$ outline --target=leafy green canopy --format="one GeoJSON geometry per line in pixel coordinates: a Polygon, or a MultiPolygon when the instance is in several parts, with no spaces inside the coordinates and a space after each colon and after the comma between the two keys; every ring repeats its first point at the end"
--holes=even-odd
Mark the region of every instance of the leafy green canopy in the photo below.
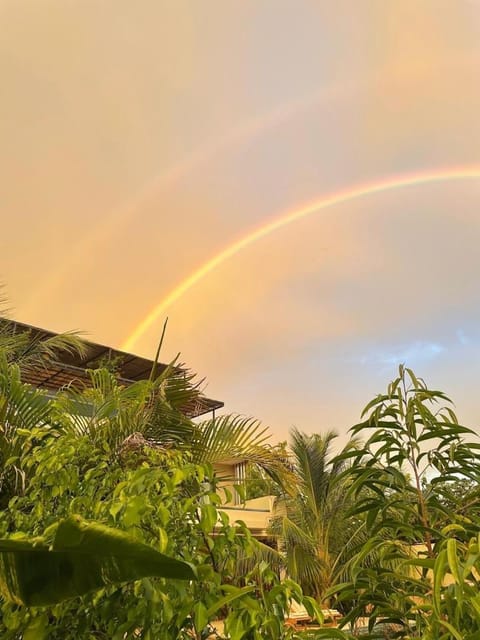
{"type": "MultiPolygon", "coordinates": [[[[30,629],[42,628],[43,621],[48,620],[48,638],[69,640],[94,637],[117,638],[198,638],[206,637],[208,622],[221,613],[232,638],[294,638],[294,632],[284,628],[283,617],[292,598],[305,601],[300,588],[291,581],[280,583],[277,575],[265,564],[260,564],[247,574],[237,575],[238,558],[256,554],[257,545],[243,523],[230,523],[221,506],[211,465],[195,465],[187,456],[174,450],[154,449],[146,445],[122,451],[116,456],[92,446],[87,437],[81,438],[72,434],[52,436],[48,427],[35,429],[27,441],[29,453],[26,468],[30,479],[24,494],[10,499],[10,509],[0,514],[0,532],[3,536],[10,531],[21,531],[31,536],[40,536],[44,531],[48,541],[59,518],[71,523],[72,513],[124,532],[140,544],[194,567],[198,579],[194,581],[146,577],[127,584],[108,583],[115,580],[119,559],[115,557],[112,570],[100,591],[46,608],[20,608],[7,602],[3,603],[0,627],[0,637],[17,640],[30,629]]],[[[314,615],[318,612],[313,602],[306,600],[314,615]]],[[[153,567],[141,565],[150,575],[154,574],[153,567]]],[[[92,530],[92,544],[98,531],[96,524],[92,530]]],[[[104,552],[112,552],[114,547],[108,544],[104,552]]],[[[111,555],[105,564],[111,570],[111,555]]],[[[99,560],[103,572],[105,558],[99,560]]],[[[44,597],[41,590],[35,597],[44,597]]]]}
{"type": "Polygon", "coordinates": [[[265,444],[266,433],[255,422],[229,416],[197,425],[186,419],[179,409],[196,394],[188,378],[178,376],[174,365],[155,379],[122,388],[111,372],[100,369],[90,372],[92,387],[81,390],[68,388],[51,397],[21,382],[21,367],[0,351],[0,546],[0,568],[3,595],[0,599],[0,636],[6,640],[90,640],[97,637],[112,640],[163,638],[167,640],[208,637],[210,621],[220,614],[225,620],[225,628],[231,640],[294,638],[295,632],[283,625],[292,598],[305,603],[313,615],[320,615],[314,602],[303,596],[300,587],[291,581],[280,582],[277,574],[265,563],[239,575],[238,568],[240,559],[261,555],[264,551],[242,522],[230,523],[220,504],[211,462],[225,457],[250,460],[273,473],[282,469],[265,444]]]}
{"type": "Polygon", "coordinates": [[[350,562],[351,579],[331,589],[330,595],[354,604],[344,623],[353,622],[363,615],[368,615],[371,627],[379,620],[394,625],[398,638],[416,637],[428,640],[473,640],[480,637],[480,521],[478,507],[478,489],[480,478],[478,459],[479,443],[474,431],[459,424],[448,397],[440,391],[432,390],[409,369],[401,366],[398,377],[389,385],[387,392],[373,399],[364,410],[364,421],[352,428],[353,435],[365,437],[364,447],[342,454],[338,461],[351,460],[351,465],[343,475],[355,504],[350,513],[364,520],[368,538],[350,562]],[[454,490],[459,483],[469,483],[473,499],[466,503],[463,496],[454,490]],[[374,561],[369,567],[364,561],[373,556],[374,561]]]}
{"type": "Polygon", "coordinates": [[[52,543],[48,544],[47,539],[37,538],[32,539],[12,538],[0,540],[0,590],[4,595],[18,604],[33,606],[55,604],[69,598],[80,596],[111,583],[120,583],[152,576],[184,580],[194,580],[196,576],[190,564],[163,555],[153,548],[120,531],[95,523],[89,523],[76,516],[71,516],[56,525],[52,543]]]}

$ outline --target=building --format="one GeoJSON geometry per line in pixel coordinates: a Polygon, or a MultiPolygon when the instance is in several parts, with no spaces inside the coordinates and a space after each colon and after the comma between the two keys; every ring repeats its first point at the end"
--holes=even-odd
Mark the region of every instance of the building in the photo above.
{"type": "MultiPolygon", "coordinates": [[[[59,352],[55,360],[48,362],[44,367],[26,368],[21,372],[23,381],[37,387],[54,392],[70,384],[88,385],[90,381],[87,370],[99,367],[112,365],[112,370],[121,384],[128,386],[139,380],[149,379],[154,365],[154,361],[100,344],[86,341],[86,354],[82,356],[66,352],[59,352]]],[[[229,516],[231,521],[242,519],[255,536],[261,539],[268,539],[268,526],[273,514],[274,496],[267,496],[243,502],[233,487],[245,481],[246,461],[235,459],[227,459],[213,466],[224,487],[228,488],[232,496],[231,500],[223,509],[229,516]]],[[[194,401],[187,404],[181,409],[186,416],[193,419],[201,416],[215,418],[216,412],[224,406],[223,402],[199,394],[194,401]]],[[[43,340],[59,335],[50,331],[15,321],[3,320],[13,333],[28,332],[33,340],[43,340]]],[[[156,363],[156,372],[160,375],[168,365],[163,363],[156,363]]]]}

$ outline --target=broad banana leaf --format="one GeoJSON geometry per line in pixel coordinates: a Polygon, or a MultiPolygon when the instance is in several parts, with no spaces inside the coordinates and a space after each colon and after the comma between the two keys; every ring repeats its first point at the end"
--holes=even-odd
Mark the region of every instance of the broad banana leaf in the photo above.
{"type": "Polygon", "coordinates": [[[29,606],[43,606],[57,603],[69,598],[76,597],[109,584],[126,582],[152,576],[174,579],[195,580],[194,570],[189,564],[169,557],[142,543],[124,532],[97,523],[84,521],[76,515],[58,523],[53,543],[49,546],[43,538],[25,539],[0,539],[0,591],[4,597],[17,603],[29,606]]]}

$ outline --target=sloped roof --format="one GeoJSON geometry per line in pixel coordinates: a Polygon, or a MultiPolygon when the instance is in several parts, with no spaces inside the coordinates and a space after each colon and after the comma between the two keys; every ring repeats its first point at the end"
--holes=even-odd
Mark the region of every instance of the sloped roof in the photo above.
{"type": "MultiPolygon", "coordinates": [[[[53,390],[57,390],[66,385],[77,381],[89,385],[89,379],[87,369],[100,366],[102,362],[115,362],[115,373],[118,380],[126,386],[136,381],[149,378],[155,361],[100,344],[86,341],[86,354],[82,356],[66,352],[59,352],[57,361],[49,362],[46,366],[25,369],[22,373],[22,380],[37,387],[53,390]]],[[[195,401],[182,408],[183,412],[189,417],[197,417],[225,406],[223,402],[200,395],[195,401]]],[[[2,322],[9,322],[15,332],[29,332],[33,339],[46,339],[59,335],[54,332],[16,321],[6,320],[2,318],[2,322]]],[[[157,370],[159,375],[165,370],[168,365],[163,363],[157,363],[157,370]]]]}

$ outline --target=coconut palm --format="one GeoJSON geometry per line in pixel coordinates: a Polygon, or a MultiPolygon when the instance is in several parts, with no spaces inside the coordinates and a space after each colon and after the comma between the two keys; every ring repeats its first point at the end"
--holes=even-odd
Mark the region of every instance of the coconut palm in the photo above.
{"type": "Polygon", "coordinates": [[[246,461],[259,466],[279,482],[289,471],[268,444],[269,432],[254,419],[229,414],[195,423],[182,412],[183,406],[194,403],[200,392],[195,376],[181,367],[174,361],[154,379],[138,381],[129,386],[122,386],[113,374],[104,369],[89,370],[89,381],[84,387],[70,386],[60,391],[54,400],[51,419],[58,429],[87,437],[94,443],[101,443],[112,451],[119,451],[126,441],[148,446],[175,448],[186,451],[196,463],[214,463],[228,459],[246,461]]]}
{"type": "Polygon", "coordinates": [[[278,502],[278,513],[283,514],[277,517],[273,524],[273,530],[278,535],[285,553],[288,574],[302,585],[304,591],[322,601],[325,591],[341,578],[349,551],[361,534],[361,530],[348,515],[350,504],[346,485],[342,478],[346,463],[333,457],[331,449],[336,435],[332,430],[322,434],[307,435],[294,428],[291,433],[292,462],[298,482],[298,491],[292,496],[282,496],[278,502]]]}

